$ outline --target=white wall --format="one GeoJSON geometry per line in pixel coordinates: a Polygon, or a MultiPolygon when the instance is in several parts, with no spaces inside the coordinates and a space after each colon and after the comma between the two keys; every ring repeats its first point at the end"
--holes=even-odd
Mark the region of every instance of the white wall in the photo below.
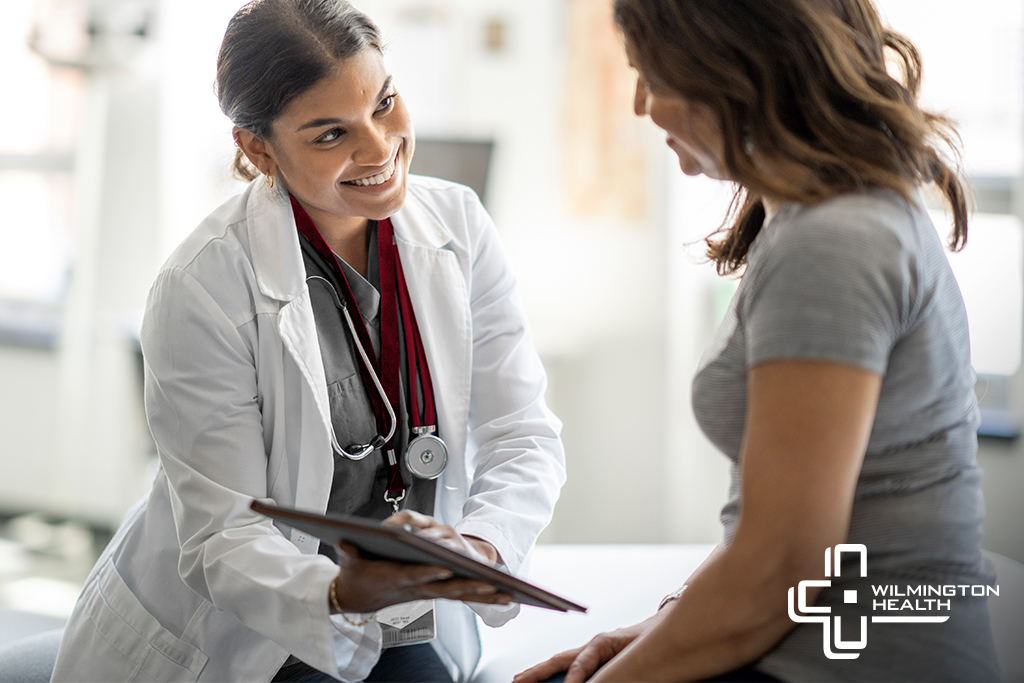
{"type": "MultiPolygon", "coordinates": [[[[387,60],[421,135],[495,139],[496,145],[491,174],[489,205],[517,273],[537,343],[551,377],[548,401],[564,421],[570,478],[547,540],[567,541],[689,538],[667,509],[665,440],[689,442],[685,419],[680,429],[667,427],[665,396],[668,391],[665,282],[668,265],[665,249],[663,146],[653,127],[640,128],[649,135],[651,178],[648,219],[644,223],[572,217],[561,198],[560,174],[565,165],[559,141],[564,111],[565,7],[554,0],[503,1],[457,0],[423,4],[389,0],[357,3],[382,25],[388,45],[387,60]],[[506,43],[502,50],[488,51],[483,43],[487,24],[496,20],[505,26],[506,43]]],[[[228,128],[210,91],[217,43],[236,2],[207,3],[204,18],[174,2],[165,2],[164,34],[175,57],[165,65],[163,87],[163,169],[174,181],[163,189],[163,250],[168,250],[235,186],[226,179],[232,152],[228,128]]],[[[715,524],[693,537],[703,540],[717,533],[715,524]]]]}
{"type": "MultiPolygon", "coordinates": [[[[727,465],[695,427],[690,406],[690,380],[731,285],[700,259],[699,239],[718,227],[728,201],[728,188],[710,181],[682,177],[656,129],[646,121],[638,130],[647,156],[646,219],[579,218],[564,203],[562,177],[568,167],[561,144],[566,111],[567,2],[563,0],[437,0],[423,3],[398,0],[358,0],[382,25],[389,40],[389,62],[422,134],[496,139],[490,207],[515,268],[539,348],[550,375],[549,403],[564,420],[569,478],[546,541],[715,541],[721,535],[716,515],[726,495],[727,465]],[[486,25],[496,20],[506,27],[507,46],[495,53],[483,47],[486,25]],[[417,18],[444,16],[431,31],[417,31],[417,18]]],[[[230,178],[230,125],[219,112],[212,89],[217,48],[224,29],[240,0],[162,1],[157,82],[125,73],[107,83],[112,97],[107,139],[91,139],[102,168],[79,171],[92,193],[82,197],[83,220],[79,238],[90,257],[80,262],[70,300],[76,322],[69,322],[62,354],[0,347],[0,431],[8,435],[0,463],[0,506],[33,505],[115,520],[141,489],[148,452],[133,360],[120,328],[140,310],[158,262],[211,210],[240,186],[230,178]],[[30,498],[18,481],[43,481],[43,498],[30,498]]],[[[1001,553],[1019,545],[1024,453],[984,446],[991,522],[986,542],[1001,553]]],[[[1024,409],[1024,387],[1014,379],[1016,407],[1024,409]]]]}
{"type": "Polygon", "coordinates": [[[144,71],[120,70],[94,74],[83,116],[83,143],[76,153],[74,251],[57,350],[37,350],[0,346],[0,400],[6,409],[0,412],[0,433],[5,434],[0,461],[0,508],[9,511],[36,509],[59,515],[72,515],[101,524],[117,523],[127,508],[144,492],[149,450],[141,403],[141,386],[133,337],[146,292],[158,266],[158,197],[157,92],[154,79],[144,71]]]}
{"type": "Polygon", "coordinates": [[[0,432],[4,435],[0,468],[0,500],[5,508],[34,510],[41,503],[31,483],[49,481],[52,477],[52,462],[56,449],[55,426],[58,416],[57,406],[58,362],[53,351],[0,345],[0,375],[3,379],[0,389],[0,432]]]}

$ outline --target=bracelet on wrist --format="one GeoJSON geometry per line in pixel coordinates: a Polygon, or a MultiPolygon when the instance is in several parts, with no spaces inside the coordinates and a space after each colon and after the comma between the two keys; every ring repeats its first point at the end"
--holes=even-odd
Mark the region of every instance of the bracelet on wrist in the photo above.
{"type": "MultiPolygon", "coordinates": [[[[672,602],[676,600],[680,597],[687,587],[685,584],[684,586],[664,597],[659,604],[658,611],[662,610],[665,606],[672,602]]],[[[332,588],[333,590],[333,583],[332,588]]]]}
{"type": "Polygon", "coordinates": [[[372,621],[375,616],[372,612],[368,618],[358,620],[354,620],[349,617],[339,603],[337,599],[335,588],[336,581],[332,580],[329,591],[329,595],[332,607],[349,624],[356,627],[364,626],[372,621]]]}

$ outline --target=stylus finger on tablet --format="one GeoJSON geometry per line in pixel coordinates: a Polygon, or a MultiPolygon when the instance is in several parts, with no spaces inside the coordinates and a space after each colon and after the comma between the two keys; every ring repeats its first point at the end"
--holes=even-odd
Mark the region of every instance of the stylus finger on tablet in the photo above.
{"type": "Polygon", "coordinates": [[[424,529],[441,524],[436,520],[429,516],[410,510],[403,510],[383,521],[382,524],[388,526],[399,526],[408,525],[420,529],[424,529]]]}

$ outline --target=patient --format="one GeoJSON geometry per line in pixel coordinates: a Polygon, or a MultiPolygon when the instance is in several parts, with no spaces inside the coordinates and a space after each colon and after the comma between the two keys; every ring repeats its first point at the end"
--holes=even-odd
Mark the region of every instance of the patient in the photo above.
{"type": "Polygon", "coordinates": [[[978,549],[984,508],[976,459],[978,414],[964,305],[938,236],[923,206],[921,189],[928,185],[947,202],[956,222],[948,246],[958,251],[968,240],[964,188],[936,145],[956,137],[947,121],[918,108],[921,61],[912,43],[884,26],[870,0],[615,0],[615,17],[629,58],[638,73],[634,110],[664,130],[683,171],[737,183],[734,207],[723,230],[708,238],[708,253],[722,275],[740,275],[739,289],[693,380],[694,412],[704,432],[733,463],[729,501],[722,513],[726,539],[661,610],[642,623],[598,636],[585,646],[558,655],[517,676],[517,682],[540,681],[566,670],[565,681],[773,680],[999,680],[984,598],[957,595],[936,616],[950,616],[945,623],[873,623],[872,585],[989,584],[994,574],[978,549]],[[825,579],[827,550],[845,542],[866,547],[868,579],[861,576],[859,554],[849,553],[829,587],[807,590],[808,603],[830,612],[821,622],[795,624],[788,614],[787,591],[804,580],[825,579]]]}

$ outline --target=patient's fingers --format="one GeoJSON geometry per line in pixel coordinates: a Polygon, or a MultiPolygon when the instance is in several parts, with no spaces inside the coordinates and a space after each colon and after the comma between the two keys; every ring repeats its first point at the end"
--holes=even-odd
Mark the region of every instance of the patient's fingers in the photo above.
{"type": "Polygon", "coordinates": [[[616,656],[639,635],[635,626],[610,632],[600,633],[585,645],[570,667],[565,679],[565,683],[583,683],[599,669],[616,656]]]}
{"type": "Polygon", "coordinates": [[[516,675],[513,679],[514,683],[538,683],[545,680],[558,673],[568,670],[575,659],[583,648],[576,648],[561,653],[516,675]]]}
{"type": "Polygon", "coordinates": [[[637,636],[628,629],[621,629],[617,631],[599,634],[589,641],[585,646],[561,653],[515,677],[515,683],[536,683],[547,679],[558,672],[566,671],[564,683],[583,683],[607,662],[613,658],[637,636]]]}
{"type": "Polygon", "coordinates": [[[595,673],[601,666],[616,655],[617,651],[604,645],[601,641],[595,639],[583,647],[568,669],[564,679],[564,683],[582,683],[595,673]]]}

